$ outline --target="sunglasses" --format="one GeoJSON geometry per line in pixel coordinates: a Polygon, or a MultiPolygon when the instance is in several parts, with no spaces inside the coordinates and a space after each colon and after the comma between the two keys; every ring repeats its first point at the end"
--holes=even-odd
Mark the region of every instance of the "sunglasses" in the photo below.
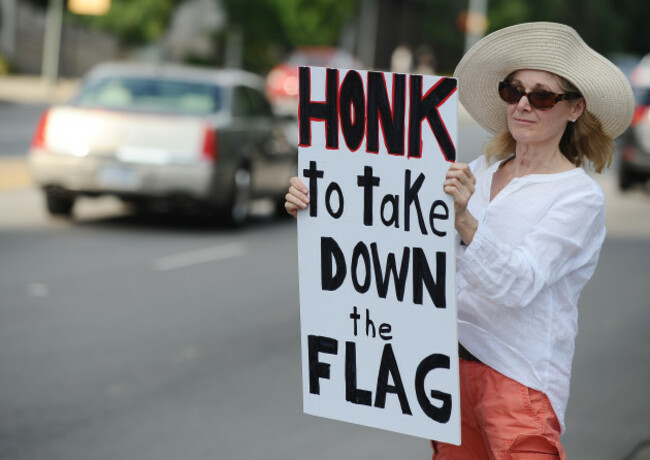
{"type": "Polygon", "coordinates": [[[544,110],[550,109],[558,102],[565,100],[576,99],[582,97],[580,93],[570,93],[558,94],[550,91],[538,90],[526,92],[506,81],[500,81],[498,91],[502,100],[509,104],[517,104],[522,97],[526,96],[530,105],[535,109],[544,110]]]}

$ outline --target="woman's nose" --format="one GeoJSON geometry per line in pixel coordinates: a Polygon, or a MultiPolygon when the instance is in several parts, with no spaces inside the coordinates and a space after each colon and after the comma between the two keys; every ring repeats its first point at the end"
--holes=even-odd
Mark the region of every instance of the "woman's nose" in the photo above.
{"type": "Polygon", "coordinates": [[[523,110],[531,110],[532,108],[528,99],[527,95],[523,95],[517,104],[518,109],[523,110]]]}

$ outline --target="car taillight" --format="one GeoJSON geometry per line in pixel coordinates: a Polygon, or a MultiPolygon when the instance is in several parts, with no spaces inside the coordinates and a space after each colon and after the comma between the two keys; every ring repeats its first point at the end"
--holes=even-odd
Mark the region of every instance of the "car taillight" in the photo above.
{"type": "Polygon", "coordinates": [[[36,126],[35,132],[30,145],[33,148],[45,148],[46,144],[45,139],[45,134],[46,130],[49,111],[45,110],[40,117],[36,126]]]}
{"type": "Polygon", "coordinates": [[[298,95],[298,86],[297,67],[293,66],[281,65],[270,72],[267,78],[267,88],[266,86],[267,96],[271,99],[278,97],[294,97],[298,95]]]}
{"type": "Polygon", "coordinates": [[[204,130],[204,137],[202,151],[203,158],[211,162],[216,162],[218,159],[218,149],[216,129],[210,126],[206,126],[204,130]]]}
{"type": "Polygon", "coordinates": [[[646,106],[637,106],[635,110],[633,118],[630,126],[634,126],[645,121],[650,121],[650,107],[646,106]]]}

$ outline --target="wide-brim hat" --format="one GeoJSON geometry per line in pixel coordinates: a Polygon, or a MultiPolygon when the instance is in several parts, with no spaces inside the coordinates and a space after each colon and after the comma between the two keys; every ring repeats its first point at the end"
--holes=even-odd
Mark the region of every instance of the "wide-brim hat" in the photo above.
{"type": "Polygon", "coordinates": [[[588,46],[573,28],[562,24],[545,22],[534,22],[521,24],[498,30],[482,38],[466,53],[457,66],[454,76],[459,80],[459,99],[467,111],[483,128],[496,135],[507,130],[506,103],[498,96],[498,83],[515,71],[524,69],[549,71],[566,79],[580,91],[586,102],[586,109],[599,120],[606,135],[615,138],[629,126],[634,112],[634,97],[628,80],[614,64],[588,46]]]}

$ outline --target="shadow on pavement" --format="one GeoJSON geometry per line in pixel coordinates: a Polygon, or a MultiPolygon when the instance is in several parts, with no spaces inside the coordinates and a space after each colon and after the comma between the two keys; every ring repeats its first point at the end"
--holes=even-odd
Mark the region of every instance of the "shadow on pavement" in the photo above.
{"type": "Polygon", "coordinates": [[[72,226],[89,228],[94,227],[148,231],[161,232],[177,232],[210,233],[216,232],[223,233],[237,233],[252,229],[272,226],[295,225],[295,220],[288,216],[276,216],[271,213],[252,213],[243,225],[234,227],[226,225],[213,218],[199,215],[192,215],[170,212],[136,212],[127,210],[124,214],[97,216],[93,218],[70,219],[69,222],[72,226]]]}
{"type": "Polygon", "coordinates": [[[650,460],[650,440],[645,440],[635,447],[632,452],[625,457],[624,460],[650,460]]]}

